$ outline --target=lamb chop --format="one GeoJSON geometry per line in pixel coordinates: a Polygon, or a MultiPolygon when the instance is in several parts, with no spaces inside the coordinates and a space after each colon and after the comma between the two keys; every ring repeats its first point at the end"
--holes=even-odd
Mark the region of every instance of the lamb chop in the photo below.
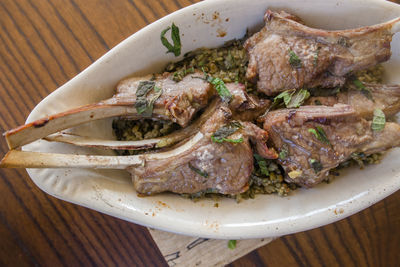
{"type": "Polygon", "coordinates": [[[220,142],[213,139],[217,132],[230,127],[232,123],[232,114],[228,108],[224,107],[220,107],[212,117],[201,127],[200,132],[203,136],[199,141],[188,150],[162,160],[147,160],[145,165],[136,167],[128,168],[128,170],[132,175],[135,188],[140,193],[151,194],[166,191],[170,191],[178,193],[194,193],[212,189],[216,192],[224,194],[235,194],[243,192],[247,190],[250,176],[253,170],[253,152],[249,143],[249,139],[253,141],[256,145],[257,152],[261,155],[268,157],[276,157],[276,153],[267,149],[266,145],[267,133],[253,124],[248,122],[239,122],[238,130],[225,138],[229,138],[230,142],[225,141],[220,142]],[[242,140],[237,143],[231,140],[242,140]]]}
{"type": "Polygon", "coordinates": [[[303,106],[297,109],[283,109],[270,112],[265,116],[264,129],[268,131],[273,146],[279,150],[280,156],[279,161],[287,174],[287,180],[306,187],[311,187],[319,183],[327,177],[329,170],[336,167],[342,162],[346,161],[355,153],[363,153],[367,155],[400,146],[400,125],[396,123],[386,122],[383,129],[376,129],[372,126],[372,122],[366,120],[358,115],[355,109],[348,105],[342,104],[337,104],[331,107],[325,106],[303,106]]]}
{"type": "MultiPolygon", "coordinates": [[[[189,137],[195,134],[199,129],[210,117],[214,113],[219,102],[217,98],[214,98],[201,114],[202,115],[186,127],[177,130],[168,135],[155,138],[133,141],[121,141],[100,139],[96,138],[63,132],[50,135],[43,138],[47,141],[61,142],[79,146],[94,147],[105,149],[122,150],[140,150],[154,148],[162,148],[172,145],[189,137]]],[[[233,118],[237,120],[246,121],[253,121],[265,112],[270,105],[270,101],[266,99],[260,99],[256,96],[247,94],[243,85],[230,83],[227,87],[233,97],[232,101],[228,104],[233,113],[233,118]]]]}
{"type": "Polygon", "coordinates": [[[300,19],[285,12],[273,12],[268,10],[264,16],[265,26],[261,31],[255,34],[246,41],[244,45],[249,54],[249,62],[246,77],[251,80],[258,80],[257,85],[258,90],[268,95],[274,95],[285,90],[306,87],[333,87],[343,85],[348,73],[370,67],[389,59],[391,55],[390,44],[393,34],[400,29],[400,18],[381,24],[351,30],[331,31],[310,28],[302,24],[300,19]]]}
{"type": "Polygon", "coordinates": [[[361,88],[353,86],[332,96],[320,96],[312,97],[306,100],[305,105],[317,105],[332,106],[338,103],[347,104],[354,108],[357,114],[362,117],[368,119],[372,119],[374,110],[378,108],[382,110],[387,117],[393,116],[400,111],[400,85],[388,85],[364,83],[361,88]]]}
{"type": "Polygon", "coordinates": [[[132,156],[99,156],[59,154],[32,152],[27,152],[12,150],[6,155],[0,164],[1,167],[49,168],[66,167],[91,168],[107,168],[126,169],[131,173],[136,191],[142,194],[152,194],[167,191],[179,193],[194,193],[209,189],[225,194],[236,194],[247,190],[249,179],[253,169],[253,152],[249,141],[254,143],[257,153],[264,157],[276,158],[277,154],[266,146],[268,135],[264,130],[249,122],[232,121],[232,113],[226,104],[220,104],[212,116],[202,126],[199,132],[187,141],[173,148],[157,153],[151,153],[132,156]]]}
{"type": "MultiPolygon", "coordinates": [[[[110,117],[123,116],[132,119],[149,118],[166,120],[170,120],[177,123],[183,127],[187,126],[195,114],[209,104],[209,101],[216,93],[212,85],[204,79],[204,73],[196,72],[185,77],[179,82],[173,81],[170,73],[166,73],[153,76],[138,77],[126,79],[119,83],[116,94],[111,98],[97,103],[88,105],[45,117],[4,133],[10,150],[16,148],[59,131],[87,122],[110,117]]],[[[231,107],[240,111],[250,107],[246,106],[247,95],[244,86],[240,84],[231,83],[226,85],[227,89],[232,92],[231,107]]]]}

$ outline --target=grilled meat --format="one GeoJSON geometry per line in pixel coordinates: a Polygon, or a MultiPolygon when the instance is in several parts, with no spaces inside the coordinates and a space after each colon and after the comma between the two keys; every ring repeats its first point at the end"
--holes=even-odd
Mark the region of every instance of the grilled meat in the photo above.
{"type": "Polygon", "coordinates": [[[319,183],[327,177],[330,169],[334,168],[351,157],[353,153],[362,153],[366,155],[386,150],[400,145],[400,124],[387,122],[382,131],[376,132],[371,129],[371,122],[361,118],[351,106],[342,104],[337,104],[331,107],[323,106],[303,106],[298,109],[283,109],[270,112],[265,118],[264,129],[268,131],[272,144],[280,153],[279,161],[287,175],[287,180],[306,187],[311,187],[319,183]]]}
{"type": "Polygon", "coordinates": [[[249,63],[246,75],[249,80],[258,80],[257,84],[258,90],[268,95],[274,95],[284,90],[301,88],[305,86],[312,87],[320,86],[325,87],[342,86],[345,81],[345,75],[351,72],[367,68],[389,59],[391,55],[390,44],[394,30],[399,30],[394,25],[399,22],[400,18],[386,23],[351,30],[333,31],[328,31],[310,28],[298,22],[293,15],[283,12],[273,12],[268,10],[265,15],[265,27],[246,41],[245,46],[249,54],[249,63]]]}
{"type": "Polygon", "coordinates": [[[269,151],[266,145],[267,133],[263,130],[248,122],[241,122],[242,127],[228,137],[230,139],[237,140],[242,138],[242,142],[234,143],[224,141],[220,143],[214,142],[211,138],[216,131],[222,127],[232,122],[232,113],[226,106],[221,106],[214,114],[201,128],[199,133],[186,143],[173,150],[174,152],[169,151],[163,152],[171,154],[166,158],[162,159],[158,158],[154,159],[145,156],[145,164],[127,169],[132,174],[134,186],[138,193],[151,194],[166,191],[170,191],[178,193],[194,193],[209,190],[224,194],[235,194],[243,192],[247,190],[250,176],[253,170],[253,152],[249,140],[255,143],[257,151],[260,155],[270,155],[274,156],[274,151],[269,151]]]}
{"type": "MultiPolygon", "coordinates": [[[[180,82],[173,81],[171,77],[172,74],[166,73],[154,76],[150,76],[131,78],[124,80],[118,85],[116,94],[110,99],[49,116],[8,131],[5,134],[9,147],[13,149],[41,138],[43,138],[53,133],[87,122],[100,119],[117,116],[122,116],[134,119],[150,117],[157,119],[170,120],[176,122],[184,127],[187,126],[197,111],[205,107],[216,93],[213,87],[209,82],[205,81],[203,73],[197,72],[183,78],[180,82]],[[150,102],[154,101],[151,114],[139,114],[135,106],[138,102],[136,98],[136,94],[140,84],[144,82],[153,82],[153,88],[161,89],[161,93],[152,89],[146,95],[146,100],[150,102]]],[[[231,109],[239,111],[243,111],[245,108],[256,109],[259,107],[252,104],[253,100],[245,92],[245,87],[241,84],[232,83],[226,85],[232,94],[231,109]]]]}

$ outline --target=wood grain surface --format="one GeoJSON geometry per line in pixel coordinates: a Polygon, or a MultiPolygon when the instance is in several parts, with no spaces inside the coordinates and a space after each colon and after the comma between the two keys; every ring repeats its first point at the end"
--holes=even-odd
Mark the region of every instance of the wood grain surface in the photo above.
{"type": "MultiPolygon", "coordinates": [[[[163,16],[198,1],[184,0],[0,0],[0,133],[22,124],[35,105],[48,94],[72,78],[121,41],[141,28],[163,16]]],[[[24,170],[2,169],[0,175],[0,266],[168,266],[145,228],[85,208],[70,204],[47,195],[35,186],[24,170]]],[[[400,266],[400,191],[361,212],[339,222],[313,230],[282,237],[234,262],[230,266],[400,266]]],[[[0,138],[0,157],[8,150],[4,139],[0,138]]]]}

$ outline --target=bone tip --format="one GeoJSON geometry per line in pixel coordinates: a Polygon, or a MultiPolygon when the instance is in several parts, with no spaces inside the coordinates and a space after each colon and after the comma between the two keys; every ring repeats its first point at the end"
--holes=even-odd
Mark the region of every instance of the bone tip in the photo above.
{"type": "Polygon", "coordinates": [[[3,158],[2,160],[1,158],[0,164],[0,168],[9,168],[10,166],[10,164],[8,164],[8,159],[11,152],[10,150],[3,158]]]}
{"type": "Polygon", "coordinates": [[[10,150],[18,148],[19,147],[15,145],[12,141],[12,139],[11,141],[8,134],[7,133],[9,132],[4,133],[4,134],[6,141],[7,145],[9,149],[10,150]]]}
{"type": "Polygon", "coordinates": [[[391,33],[394,34],[400,31],[400,17],[396,19],[395,20],[395,21],[391,29],[391,33]]]}

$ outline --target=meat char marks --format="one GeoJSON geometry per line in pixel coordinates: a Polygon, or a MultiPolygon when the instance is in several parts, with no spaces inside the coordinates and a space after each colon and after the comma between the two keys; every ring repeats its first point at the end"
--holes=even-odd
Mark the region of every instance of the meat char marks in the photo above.
{"type": "Polygon", "coordinates": [[[333,31],[327,31],[308,27],[302,24],[298,18],[285,12],[273,12],[268,10],[265,15],[265,27],[246,41],[245,46],[249,54],[249,63],[246,75],[248,79],[257,81],[258,90],[268,95],[274,95],[285,90],[306,87],[333,87],[343,85],[348,73],[367,68],[389,59],[391,55],[390,44],[394,30],[399,30],[394,26],[400,19],[393,20],[386,23],[351,30],[333,31]]]}

